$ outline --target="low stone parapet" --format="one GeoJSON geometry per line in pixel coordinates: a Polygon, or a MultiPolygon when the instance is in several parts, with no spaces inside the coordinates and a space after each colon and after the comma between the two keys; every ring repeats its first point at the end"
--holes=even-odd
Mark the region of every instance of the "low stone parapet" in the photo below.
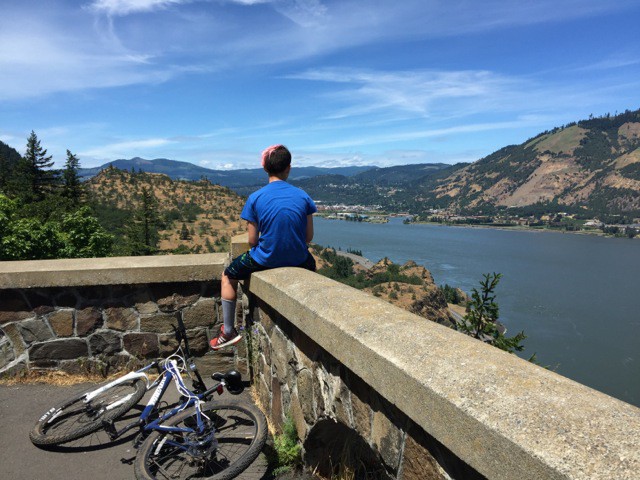
{"type": "MultiPolygon", "coordinates": [[[[177,347],[173,329],[180,317],[186,326],[192,352],[200,356],[209,351],[208,339],[219,323],[220,277],[228,258],[226,254],[152,257],[131,257],[67,260],[0,262],[0,374],[14,374],[24,370],[43,369],[59,369],[73,373],[96,371],[103,373],[110,369],[134,365],[151,358],[167,356],[177,347]]],[[[234,363],[233,356],[222,354],[215,357],[216,362],[230,368],[234,363]]]]}
{"type": "Polygon", "coordinates": [[[287,414],[292,415],[307,450],[307,461],[318,466],[339,462],[345,447],[333,447],[337,442],[355,445],[354,431],[385,469],[381,478],[414,479],[478,478],[531,480],[550,479],[639,479],[640,463],[640,409],[596,391],[498,349],[400,309],[370,295],[302,269],[286,268],[254,273],[248,286],[255,336],[252,359],[260,397],[276,424],[281,424],[287,414]],[[320,456],[318,445],[337,454],[331,459],[320,456]]]}

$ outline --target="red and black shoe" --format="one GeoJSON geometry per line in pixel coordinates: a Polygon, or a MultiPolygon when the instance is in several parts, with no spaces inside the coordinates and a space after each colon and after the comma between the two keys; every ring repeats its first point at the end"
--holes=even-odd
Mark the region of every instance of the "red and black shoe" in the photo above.
{"type": "Polygon", "coordinates": [[[220,332],[218,336],[210,341],[210,345],[213,350],[218,350],[224,347],[230,346],[235,344],[239,342],[242,338],[235,328],[227,335],[224,331],[224,326],[221,326],[220,332]]]}

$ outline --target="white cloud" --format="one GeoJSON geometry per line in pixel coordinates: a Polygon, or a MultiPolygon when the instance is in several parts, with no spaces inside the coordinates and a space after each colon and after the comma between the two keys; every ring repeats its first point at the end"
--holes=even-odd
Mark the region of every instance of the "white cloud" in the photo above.
{"type": "Polygon", "coordinates": [[[334,90],[326,96],[333,101],[344,106],[327,117],[334,119],[394,111],[405,112],[411,115],[426,118],[436,114],[444,118],[474,113],[473,103],[492,104],[494,109],[504,108],[502,99],[511,97],[514,91],[524,91],[525,81],[485,71],[416,71],[394,72],[329,68],[312,70],[291,76],[290,78],[344,84],[342,90],[334,90]]]}
{"type": "Polygon", "coordinates": [[[164,147],[171,144],[171,140],[164,138],[151,138],[145,139],[129,140],[110,144],[79,152],[79,156],[83,156],[102,159],[127,158],[138,155],[148,155],[148,153],[160,147],[164,147]]]}
{"type": "Polygon", "coordinates": [[[87,6],[91,10],[109,15],[116,15],[120,16],[127,15],[134,13],[150,12],[158,9],[162,9],[172,5],[185,3],[189,0],[96,0],[87,6]]]}

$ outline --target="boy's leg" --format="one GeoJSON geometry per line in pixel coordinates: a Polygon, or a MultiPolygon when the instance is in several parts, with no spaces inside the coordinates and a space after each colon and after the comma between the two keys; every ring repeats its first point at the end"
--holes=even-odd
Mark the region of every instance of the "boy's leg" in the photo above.
{"type": "Polygon", "coordinates": [[[264,270],[265,268],[255,262],[247,252],[234,259],[230,265],[225,270],[221,279],[221,291],[223,315],[223,326],[217,338],[211,340],[210,345],[212,349],[217,350],[223,347],[232,345],[240,341],[242,337],[235,328],[235,318],[238,280],[243,280],[248,278],[255,271],[264,270]]]}
{"type": "Polygon", "coordinates": [[[222,284],[221,291],[224,327],[224,331],[228,333],[232,332],[235,328],[235,317],[237,298],[237,290],[238,280],[229,278],[226,274],[222,274],[222,284]]]}

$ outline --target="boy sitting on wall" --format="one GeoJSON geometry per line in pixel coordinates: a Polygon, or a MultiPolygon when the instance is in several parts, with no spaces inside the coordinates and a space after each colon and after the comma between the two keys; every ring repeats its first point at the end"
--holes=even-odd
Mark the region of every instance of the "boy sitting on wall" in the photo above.
{"type": "Polygon", "coordinates": [[[215,350],[235,344],[242,339],[235,327],[235,317],[238,280],[248,279],[253,272],[279,267],[294,266],[316,271],[315,260],[308,250],[308,244],[313,238],[313,215],[317,210],[313,201],[306,192],[286,182],[291,170],[291,154],[284,145],[273,145],[262,152],[262,166],[269,176],[267,185],[250,195],[241,213],[241,218],[247,221],[250,250],[235,258],[223,273],[221,291],[223,314],[223,323],[218,336],[210,342],[211,348],[215,350]]]}

